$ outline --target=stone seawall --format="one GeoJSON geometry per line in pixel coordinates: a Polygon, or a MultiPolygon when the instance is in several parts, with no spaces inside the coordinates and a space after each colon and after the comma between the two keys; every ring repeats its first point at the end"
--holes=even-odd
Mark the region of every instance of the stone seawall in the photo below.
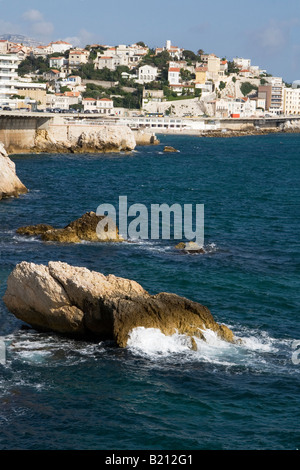
{"type": "Polygon", "coordinates": [[[19,115],[21,116],[0,116],[0,140],[4,145],[8,153],[9,154],[26,152],[33,147],[37,130],[40,129],[47,128],[48,119],[41,117],[41,118],[19,115]]]}
{"type": "Polygon", "coordinates": [[[159,143],[152,131],[134,131],[125,125],[121,126],[114,123],[103,124],[101,123],[97,124],[94,120],[68,121],[62,115],[54,116],[44,116],[37,113],[34,115],[8,115],[0,117],[0,139],[4,144],[8,154],[13,154],[43,152],[107,152],[132,151],[136,145],[149,145],[159,143]]]}
{"type": "Polygon", "coordinates": [[[206,121],[186,120],[179,129],[165,128],[143,128],[131,130],[127,125],[120,125],[116,122],[102,119],[102,123],[97,119],[84,117],[80,119],[58,114],[54,115],[41,113],[2,113],[0,115],[0,139],[4,144],[8,154],[13,154],[43,152],[80,152],[129,151],[138,146],[151,145],[159,143],[156,135],[164,134],[226,137],[244,135],[258,135],[277,132],[300,132],[300,119],[281,117],[269,119],[215,119],[218,125],[206,127],[206,121]]]}

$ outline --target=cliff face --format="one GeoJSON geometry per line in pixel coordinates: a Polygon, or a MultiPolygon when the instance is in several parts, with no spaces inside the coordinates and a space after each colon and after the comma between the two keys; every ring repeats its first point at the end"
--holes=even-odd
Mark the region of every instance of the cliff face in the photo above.
{"type": "Polygon", "coordinates": [[[53,127],[48,130],[37,130],[33,151],[42,152],[71,152],[75,153],[92,152],[111,152],[130,151],[134,150],[136,143],[134,135],[131,129],[125,126],[112,126],[105,125],[101,126],[92,126],[83,130],[82,127],[73,126],[67,136],[60,134],[59,130],[53,127]]]}
{"type": "Polygon", "coordinates": [[[2,143],[0,143],[0,199],[7,197],[16,197],[20,194],[26,193],[27,189],[22,183],[16,174],[16,170],[14,162],[10,160],[2,143]]]}

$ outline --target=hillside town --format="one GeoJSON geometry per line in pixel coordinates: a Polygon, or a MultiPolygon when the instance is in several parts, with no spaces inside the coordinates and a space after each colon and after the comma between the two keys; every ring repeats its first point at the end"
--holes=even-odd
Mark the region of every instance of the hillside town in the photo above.
{"type": "Polygon", "coordinates": [[[300,81],[285,83],[282,77],[275,77],[246,58],[236,57],[230,60],[202,50],[195,52],[174,46],[169,39],[164,46],[153,49],[141,41],[131,45],[120,45],[114,46],[93,44],[80,48],[61,40],[52,42],[47,45],[25,44],[3,39],[0,42],[0,108],[5,111],[11,110],[68,113],[96,113],[104,117],[144,116],[151,115],[201,118],[205,117],[218,118],[243,118],[300,115],[300,81]]]}

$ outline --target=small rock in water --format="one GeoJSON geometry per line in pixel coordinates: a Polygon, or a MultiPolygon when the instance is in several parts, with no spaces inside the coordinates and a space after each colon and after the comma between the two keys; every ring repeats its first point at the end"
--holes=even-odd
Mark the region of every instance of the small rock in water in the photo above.
{"type": "Polygon", "coordinates": [[[164,148],[164,152],[177,152],[179,151],[174,148],[175,147],[169,146],[165,146],[164,148]]]}
{"type": "Polygon", "coordinates": [[[107,224],[101,234],[97,228],[99,223],[104,219],[104,216],[98,215],[94,212],[88,212],[78,219],[72,222],[64,228],[54,228],[50,225],[46,224],[41,224],[29,226],[21,227],[17,230],[17,234],[30,236],[35,235],[40,235],[43,241],[47,241],[65,243],[78,243],[82,241],[93,241],[91,242],[110,241],[119,242],[124,240],[119,235],[118,230],[113,221],[106,218],[107,224]]]}
{"type": "Polygon", "coordinates": [[[196,253],[204,254],[205,252],[204,248],[196,243],[197,242],[187,242],[189,243],[180,242],[175,248],[184,252],[185,253],[197,254],[196,253]]]}

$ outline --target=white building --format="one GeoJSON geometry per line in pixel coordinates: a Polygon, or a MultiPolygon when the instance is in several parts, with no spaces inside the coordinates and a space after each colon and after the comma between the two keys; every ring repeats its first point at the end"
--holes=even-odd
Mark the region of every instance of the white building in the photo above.
{"type": "Polygon", "coordinates": [[[50,45],[46,45],[48,46],[38,46],[34,48],[33,49],[31,53],[34,57],[41,57],[45,58],[49,55],[54,53],[54,51],[50,45]]]}
{"type": "Polygon", "coordinates": [[[16,91],[15,84],[18,79],[18,72],[17,74],[18,66],[20,61],[17,55],[11,55],[7,54],[5,55],[0,55],[0,103],[3,103],[9,99],[12,95],[17,94],[17,89],[16,91]]]}
{"type": "Polygon", "coordinates": [[[59,69],[68,64],[68,60],[64,57],[52,57],[50,58],[49,59],[49,64],[50,68],[52,68],[59,69]]]}
{"type": "Polygon", "coordinates": [[[106,98],[97,99],[91,98],[85,98],[81,101],[84,107],[84,111],[97,112],[103,115],[109,116],[114,114],[114,109],[113,100],[106,98]]]}
{"type": "Polygon", "coordinates": [[[119,66],[126,66],[128,63],[128,58],[125,56],[113,54],[109,55],[103,55],[99,53],[98,53],[96,58],[94,62],[95,68],[100,70],[106,68],[107,68],[112,71],[117,70],[115,69],[119,66]]]}
{"type": "Polygon", "coordinates": [[[168,71],[168,80],[170,85],[178,85],[180,82],[180,68],[176,67],[170,67],[168,71]]]}
{"type": "Polygon", "coordinates": [[[145,47],[135,44],[129,46],[125,45],[118,45],[115,49],[115,54],[123,59],[123,65],[127,66],[131,69],[137,66],[138,64],[145,55],[147,55],[148,51],[148,47],[145,47]]]}
{"type": "Polygon", "coordinates": [[[138,78],[137,82],[141,84],[145,83],[149,83],[156,80],[158,77],[158,68],[154,66],[149,65],[145,65],[141,67],[140,67],[138,71],[138,78]]]}
{"type": "Polygon", "coordinates": [[[250,69],[251,65],[251,61],[250,59],[238,58],[234,58],[233,61],[236,66],[241,69],[250,69]]]}
{"type": "Polygon", "coordinates": [[[52,49],[53,53],[57,53],[62,54],[71,49],[72,48],[72,44],[69,43],[64,41],[55,41],[57,42],[52,42],[47,46],[50,47],[52,49]]]}
{"type": "Polygon", "coordinates": [[[67,86],[70,90],[74,91],[78,91],[82,92],[86,90],[86,86],[83,86],[82,84],[82,80],[80,76],[72,75],[70,76],[69,76],[60,80],[59,83],[62,86],[67,86]]]}
{"type": "Polygon", "coordinates": [[[300,88],[285,88],[284,91],[284,113],[287,115],[299,115],[300,113],[300,88]]]}
{"type": "Polygon", "coordinates": [[[89,56],[89,51],[82,49],[73,49],[75,50],[70,50],[69,57],[69,68],[74,68],[78,67],[82,64],[86,64],[88,62],[89,56]]]}
{"type": "Polygon", "coordinates": [[[235,99],[226,98],[222,99],[214,101],[215,107],[215,117],[222,117],[237,116],[246,118],[255,115],[256,109],[256,100],[251,100],[248,98],[235,99]]]}
{"type": "Polygon", "coordinates": [[[172,45],[170,40],[167,40],[166,43],[165,47],[160,48],[156,48],[155,53],[156,55],[164,51],[167,51],[171,57],[171,58],[179,60],[182,59],[183,55],[184,49],[180,48],[176,46],[172,46],[172,45]]]}

